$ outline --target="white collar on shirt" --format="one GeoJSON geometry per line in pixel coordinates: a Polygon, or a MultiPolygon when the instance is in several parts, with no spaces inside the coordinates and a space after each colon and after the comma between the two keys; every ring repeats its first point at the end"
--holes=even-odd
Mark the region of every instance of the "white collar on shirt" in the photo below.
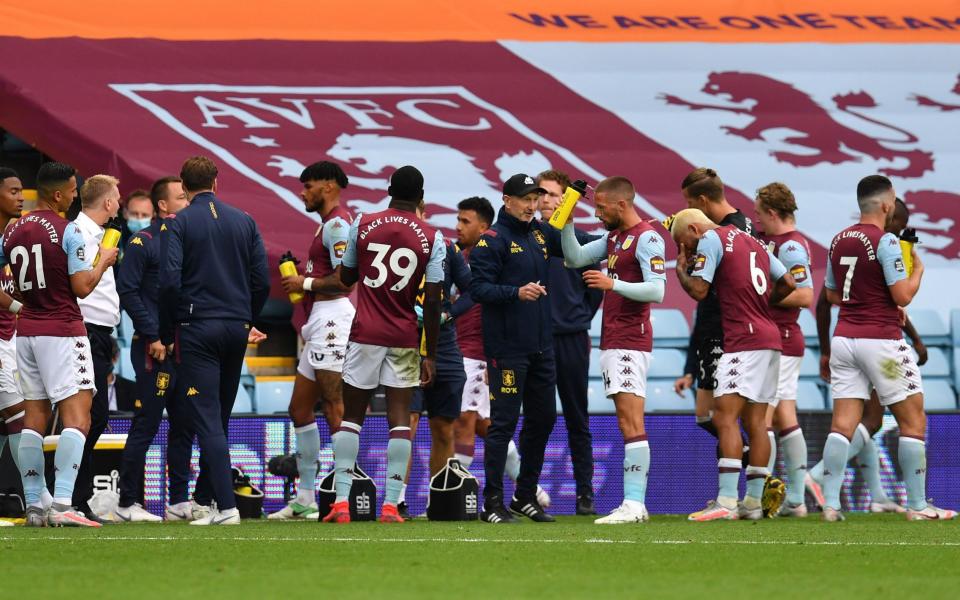
{"type": "Polygon", "coordinates": [[[74,221],[80,229],[85,237],[94,237],[99,239],[104,234],[104,228],[96,223],[87,215],[81,211],[77,216],[74,221]]]}

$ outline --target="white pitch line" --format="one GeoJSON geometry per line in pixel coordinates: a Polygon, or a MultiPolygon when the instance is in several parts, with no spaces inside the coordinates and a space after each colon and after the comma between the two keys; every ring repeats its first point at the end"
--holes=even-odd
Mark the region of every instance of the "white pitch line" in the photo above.
{"type": "Polygon", "coordinates": [[[217,537],[203,538],[164,536],[100,536],[88,537],[54,536],[29,537],[0,536],[0,541],[13,542],[26,541],[65,541],[88,542],[111,541],[176,541],[193,542],[197,541],[266,542],[397,543],[513,543],[536,544],[608,544],[631,545],[763,545],[882,547],[960,547],[960,542],[903,542],[864,541],[848,542],[841,541],[753,540],[618,540],[597,538],[585,539],[499,539],[473,538],[382,538],[322,537],[217,537]]]}

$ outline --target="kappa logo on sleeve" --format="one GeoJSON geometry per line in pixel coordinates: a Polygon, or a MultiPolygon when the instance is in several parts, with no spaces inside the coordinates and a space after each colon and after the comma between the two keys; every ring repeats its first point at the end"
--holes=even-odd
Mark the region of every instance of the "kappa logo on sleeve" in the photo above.
{"type": "Polygon", "coordinates": [[[141,238],[139,237],[135,237],[133,238],[132,238],[130,244],[135,245],[143,246],[143,242],[141,238]]]}
{"type": "Polygon", "coordinates": [[[805,282],[808,278],[808,271],[805,265],[795,265],[790,269],[790,273],[793,277],[796,282],[799,283],[805,282]]]}
{"type": "Polygon", "coordinates": [[[652,272],[660,274],[665,273],[665,261],[663,257],[655,256],[650,259],[650,268],[652,272]]]}
{"type": "Polygon", "coordinates": [[[480,239],[478,243],[477,242],[477,247],[488,247],[487,241],[484,239],[480,239]]]}
{"type": "Polygon", "coordinates": [[[705,266],[706,262],[706,256],[702,254],[698,254],[694,261],[693,267],[693,271],[698,271],[702,270],[705,266]]]}

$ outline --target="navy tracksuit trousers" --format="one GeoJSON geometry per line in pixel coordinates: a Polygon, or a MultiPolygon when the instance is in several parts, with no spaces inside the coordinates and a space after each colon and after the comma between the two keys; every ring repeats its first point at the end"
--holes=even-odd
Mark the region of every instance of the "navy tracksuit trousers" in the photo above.
{"type": "Polygon", "coordinates": [[[203,503],[204,488],[208,485],[219,510],[228,510],[236,507],[232,483],[231,466],[227,436],[229,420],[236,397],[249,333],[249,324],[243,321],[208,319],[177,324],[175,356],[178,379],[178,414],[188,422],[196,433],[201,455],[201,475],[197,483],[197,501],[203,503]]]}

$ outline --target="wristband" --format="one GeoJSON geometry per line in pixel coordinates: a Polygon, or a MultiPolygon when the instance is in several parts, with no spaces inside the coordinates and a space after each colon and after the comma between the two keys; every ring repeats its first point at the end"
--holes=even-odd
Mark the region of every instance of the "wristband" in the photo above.
{"type": "Polygon", "coordinates": [[[12,299],[10,304],[7,310],[14,314],[18,314],[22,308],[22,303],[14,299],[12,299]]]}
{"type": "Polygon", "coordinates": [[[306,277],[304,280],[303,285],[303,289],[306,291],[312,291],[314,280],[314,278],[310,277],[306,277]]]}

